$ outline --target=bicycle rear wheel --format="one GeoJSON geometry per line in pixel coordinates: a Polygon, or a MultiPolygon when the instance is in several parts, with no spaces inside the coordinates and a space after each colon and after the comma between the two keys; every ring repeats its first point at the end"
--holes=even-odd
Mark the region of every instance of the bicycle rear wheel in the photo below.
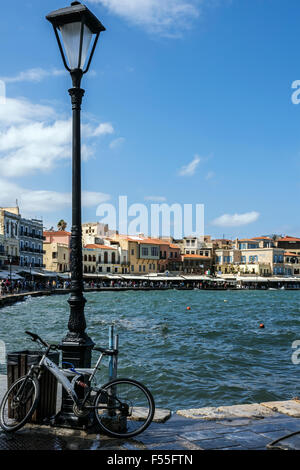
{"type": "Polygon", "coordinates": [[[16,431],[24,426],[31,418],[37,406],[39,398],[39,381],[35,378],[26,376],[19,379],[14,383],[11,386],[6,393],[0,405],[0,425],[3,430],[7,432],[11,432],[16,431]]]}
{"type": "Polygon", "coordinates": [[[97,394],[95,400],[95,412],[96,418],[103,432],[108,435],[113,437],[126,438],[133,437],[142,432],[149,426],[153,419],[155,408],[154,400],[149,390],[142,384],[134,380],[125,378],[123,379],[116,379],[111,381],[102,387],[97,394]]]}

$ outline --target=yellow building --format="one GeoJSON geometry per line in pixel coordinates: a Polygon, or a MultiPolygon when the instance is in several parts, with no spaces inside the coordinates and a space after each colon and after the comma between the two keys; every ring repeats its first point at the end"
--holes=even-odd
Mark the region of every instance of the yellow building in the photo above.
{"type": "Polygon", "coordinates": [[[68,245],[60,243],[54,242],[44,242],[43,247],[45,251],[44,258],[45,269],[49,271],[58,272],[70,272],[70,250],[68,245]]]}
{"type": "Polygon", "coordinates": [[[127,251],[128,255],[128,265],[130,274],[146,274],[159,272],[160,246],[166,245],[166,240],[154,239],[141,236],[127,236],[117,235],[116,238],[118,241],[122,250],[127,251]]]}
{"type": "Polygon", "coordinates": [[[231,249],[215,249],[216,260],[215,271],[223,274],[227,274],[231,273],[236,274],[253,274],[262,276],[279,275],[285,275],[284,264],[284,250],[279,248],[275,247],[272,239],[268,237],[258,237],[250,239],[237,239],[235,242],[235,247],[231,249]]]}
{"type": "Polygon", "coordinates": [[[122,273],[119,251],[116,246],[112,246],[96,244],[89,244],[84,247],[82,252],[83,256],[83,272],[86,274],[117,274],[122,273]]]}

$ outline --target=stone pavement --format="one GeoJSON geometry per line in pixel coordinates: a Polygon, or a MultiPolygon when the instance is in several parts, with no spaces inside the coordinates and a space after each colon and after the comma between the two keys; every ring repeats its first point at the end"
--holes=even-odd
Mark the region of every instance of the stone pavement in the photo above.
{"type": "MultiPolygon", "coordinates": [[[[155,422],[143,433],[135,438],[123,440],[110,438],[93,432],[66,429],[47,426],[27,425],[21,430],[11,435],[0,432],[0,450],[108,450],[121,451],[150,450],[155,451],[180,450],[184,451],[195,450],[265,450],[267,445],[276,439],[300,430],[300,402],[296,400],[258,404],[217,407],[211,407],[188,410],[180,410],[164,423],[155,422]]],[[[277,444],[280,448],[300,450],[300,433],[277,444]]],[[[0,400],[6,385],[6,377],[0,376],[0,400]]]]}

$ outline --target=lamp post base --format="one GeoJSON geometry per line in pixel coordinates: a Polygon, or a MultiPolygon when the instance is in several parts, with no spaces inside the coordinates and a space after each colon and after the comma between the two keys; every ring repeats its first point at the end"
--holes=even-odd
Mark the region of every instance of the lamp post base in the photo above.
{"type": "MultiPolygon", "coordinates": [[[[75,368],[91,368],[91,353],[95,343],[84,333],[82,336],[75,333],[69,332],[60,345],[62,352],[62,362],[71,363],[75,368]]],[[[62,402],[60,411],[50,423],[56,426],[80,429],[85,429],[92,424],[90,416],[82,417],[78,417],[74,414],[73,409],[74,403],[65,390],[62,388],[62,402]]],[[[81,387],[76,388],[76,392],[79,398],[83,398],[84,389],[81,387]]]]}

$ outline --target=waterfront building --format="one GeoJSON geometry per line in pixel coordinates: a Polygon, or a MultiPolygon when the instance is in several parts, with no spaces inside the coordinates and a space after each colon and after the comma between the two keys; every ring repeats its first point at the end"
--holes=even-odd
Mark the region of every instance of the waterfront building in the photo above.
{"type": "Polygon", "coordinates": [[[44,241],[43,245],[45,253],[44,258],[44,262],[46,270],[59,273],[70,272],[70,249],[68,244],[56,242],[57,241],[50,242],[44,241]]]}
{"type": "Polygon", "coordinates": [[[97,222],[93,222],[91,223],[86,223],[82,224],[82,240],[83,246],[87,245],[88,244],[98,244],[98,239],[110,237],[113,237],[117,232],[113,230],[110,230],[108,224],[105,224],[97,222]]]}
{"type": "Polygon", "coordinates": [[[52,242],[64,244],[70,247],[71,233],[67,231],[55,231],[49,230],[51,231],[44,231],[43,236],[44,234],[44,243],[54,243],[52,242]]]}
{"type": "Polygon", "coordinates": [[[43,247],[45,252],[44,259],[45,268],[50,271],[57,272],[70,272],[70,249],[71,233],[67,231],[51,231],[44,231],[43,236],[44,236],[43,247]]]}
{"type": "Polygon", "coordinates": [[[284,265],[285,275],[289,276],[300,277],[300,251],[298,255],[294,254],[293,252],[285,251],[284,256],[284,265]]]}
{"type": "Polygon", "coordinates": [[[269,237],[256,237],[249,239],[236,239],[234,243],[234,248],[230,249],[215,249],[215,272],[219,274],[233,274],[265,276],[284,276],[288,271],[289,266],[285,268],[284,250],[275,246],[274,240],[269,237]]]}
{"type": "Polygon", "coordinates": [[[271,275],[279,276],[285,274],[284,267],[284,250],[280,248],[275,247],[274,241],[268,237],[259,237],[257,238],[236,240],[236,248],[240,250],[241,258],[241,263],[239,267],[240,273],[249,274],[254,274],[266,276],[271,275]]]}
{"type": "Polygon", "coordinates": [[[212,260],[213,262],[212,256],[208,256],[195,254],[186,254],[182,256],[182,269],[183,273],[187,274],[191,273],[196,274],[208,274],[208,275],[212,274],[213,268],[212,260]]]}
{"type": "Polygon", "coordinates": [[[121,248],[127,251],[128,255],[128,265],[130,274],[146,274],[159,272],[160,249],[160,245],[164,245],[167,243],[163,240],[159,239],[148,238],[143,235],[134,235],[130,236],[117,234],[114,238],[114,240],[119,242],[121,248]]]}
{"type": "Polygon", "coordinates": [[[118,274],[122,272],[120,257],[118,247],[114,246],[103,245],[93,244],[89,244],[83,247],[83,272],[87,274],[89,273],[102,274],[118,274]]]}
{"type": "Polygon", "coordinates": [[[240,269],[239,267],[241,263],[241,253],[239,249],[225,247],[227,248],[217,248],[214,253],[215,257],[215,272],[218,274],[227,274],[234,273],[232,274],[238,273],[240,269]]]}
{"type": "Polygon", "coordinates": [[[5,249],[4,240],[4,235],[0,234],[0,270],[2,266],[3,267],[4,264],[6,259],[5,249]]]}
{"type": "Polygon", "coordinates": [[[293,237],[289,236],[285,236],[285,237],[280,238],[276,241],[276,245],[278,248],[282,248],[294,254],[299,255],[300,253],[300,238],[293,237]]]}
{"type": "Polygon", "coordinates": [[[212,240],[212,246],[214,250],[221,249],[230,249],[233,247],[234,243],[232,240],[223,238],[224,239],[216,239],[212,240]]]}
{"type": "Polygon", "coordinates": [[[158,271],[163,273],[167,271],[170,272],[178,272],[182,271],[182,264],[181,251],[179,246],[173,243],[165,241],[166,240],[162,238],[160,246],[160,258],[158,262],[158,271]]]}
{"type": "Polygon", "coordinates": [[[38,219],[30,219],[20,218],[19,229],[19,242],[20,262],[20,266],[30,267],[43,267],[43,256],[44,252],[43,247],[43,221],[38,219]]]}
{"type": "Polygon", "coordinates": [[[3,237],[3,241],[6,258],[3,263],[7,265],[10,264],[9,259],[11,260],[11,265],[19,265],[20,258],[19,245],[19,229],[20,215],[18,207],[10,207],[6,208],[0,208],[0,233],[3,237]]]}

